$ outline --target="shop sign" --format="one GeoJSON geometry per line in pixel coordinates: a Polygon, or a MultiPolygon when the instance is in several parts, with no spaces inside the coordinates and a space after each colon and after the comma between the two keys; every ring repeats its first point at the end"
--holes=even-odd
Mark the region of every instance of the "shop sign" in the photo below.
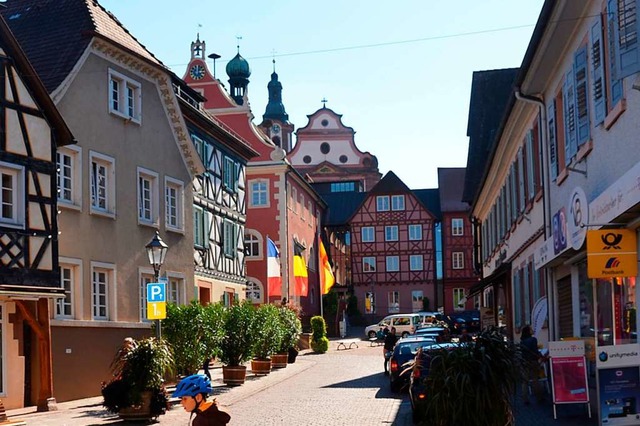
{"type": "Polygon", "coordinates": [[[584,226],[584,222],[588,219],[588,203],[586,195],[584,191],[581,187],[576,187],[572,192],[569,201],[569,214],[567,219],[568,231],[568,237],[571,248],[577,251],[580,250],[585,240],[587,228],[584,226]]]}
{"type": "Polygon", "coordinates": [[[640,162],[635,165],[589,204],[589,223],[594,224],[608,223],[632,207],[640,201],[640,183],[639,179],[640,173],[640,162]]]}
{"type": "Polygon", "coordinates": [[[552,219],[552,229],[554,248],[554,254],[557,255],[567,249],[567,225],[565,208],[563,207],[555,213],[552,219]]]}
{"type": "Polygon", "coordinates": [[[587,272],[588,278],[603,278],[636,276],[638,271],[637,264],[637,247],[635,230],[621,229],[609,229],[605,230],[589,230],[587,233],[587,272]]]}

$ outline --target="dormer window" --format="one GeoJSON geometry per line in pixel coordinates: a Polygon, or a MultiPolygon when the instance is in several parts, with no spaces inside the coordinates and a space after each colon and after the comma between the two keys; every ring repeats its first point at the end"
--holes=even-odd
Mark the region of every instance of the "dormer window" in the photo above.
{"type": "Polygon", "coordinates": [[[110,69],[109,72],[109,112],[138,124],[141,124],[141,84],[138,82],[129,78],[122,74],[110,69]]]}

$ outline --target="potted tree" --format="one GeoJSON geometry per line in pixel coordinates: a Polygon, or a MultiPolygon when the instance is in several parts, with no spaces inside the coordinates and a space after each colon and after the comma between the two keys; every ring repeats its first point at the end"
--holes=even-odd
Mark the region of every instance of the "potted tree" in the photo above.
{"type": "Polygon", "coordinates": [[[166,390],[164,386],[164,375],[171,370],[173,362],[169,347],[164,341],[153,338],[148,338],[137,341],[127,337],[124,344],[117,352],[111,365],[112,373],[114,377],[109,383],[102,384],[103,405],[108,411],[119,414],[120,418],[132,420],[147,420],[155,418],[165,413],[168,408],[168,399],[166,390]]]}
{"type": "Polygon", "coordinates": [[[271,355],[275,353],[279,348],[282,340],[282,329],[278,309],[277,307],[271,304],[266,304],[259,307],[256,312],[253,330],[253,353],[254,357],[251,362],[252,370],[254,374],[268,374],[271,370],[271,355]]]}
{"type": "Polygon", "coordinates": [[[302,330],[301,322],[295,310],[283,306],[278,309],[279,322],[282,329],[282,338],[279,347],[274,355],[272,355],[272,368],[281,368],[286,367],[287,363],[294,363],[298,353],[296,346],[302,330]]]}
{"type": "Polygon", "coordinates": [[[223,316],[224,332],[224,336],[221,341],[219,353],[221,362],[223,363],[223,382],[229,386],[236,386],[244,383],[246,376],[246,367],[244,363],[251,359],[253,344],[252,338],[256,308],[248,301],[243,301],[226,308],[223,316]]]}

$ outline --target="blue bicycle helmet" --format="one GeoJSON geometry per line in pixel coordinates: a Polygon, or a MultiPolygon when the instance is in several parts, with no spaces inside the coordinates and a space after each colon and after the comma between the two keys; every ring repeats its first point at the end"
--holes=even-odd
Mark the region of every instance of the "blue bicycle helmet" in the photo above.
{"type": "Polygon", "coordinates": [[[211,380],[205,375],[196,374],[183,378],[178,384],[173,394],[173,397],[177,397],[190,396],[194,397],[199,393],[210,394],[212,391],[211,380]]]}

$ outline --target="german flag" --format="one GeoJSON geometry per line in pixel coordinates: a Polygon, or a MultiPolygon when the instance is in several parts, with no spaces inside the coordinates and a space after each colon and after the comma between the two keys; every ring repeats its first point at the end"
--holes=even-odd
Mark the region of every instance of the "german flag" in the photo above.
{"type": "Polygon", "coordinates": [[[319,242],[319,256],[320,272],[321,294],[327,294],[335,282],[335,278],[331,266],[329,262],[328,255],[321,239],[319,242]]]}
{"type": "Polygon", "coordinates": [[[294,244],[293,271],[295,287],[295,294],[297,295],[306,297],[308,294],[308,273],[306,264],[302,255],[303,248],[298,244],[294,244]]]}

